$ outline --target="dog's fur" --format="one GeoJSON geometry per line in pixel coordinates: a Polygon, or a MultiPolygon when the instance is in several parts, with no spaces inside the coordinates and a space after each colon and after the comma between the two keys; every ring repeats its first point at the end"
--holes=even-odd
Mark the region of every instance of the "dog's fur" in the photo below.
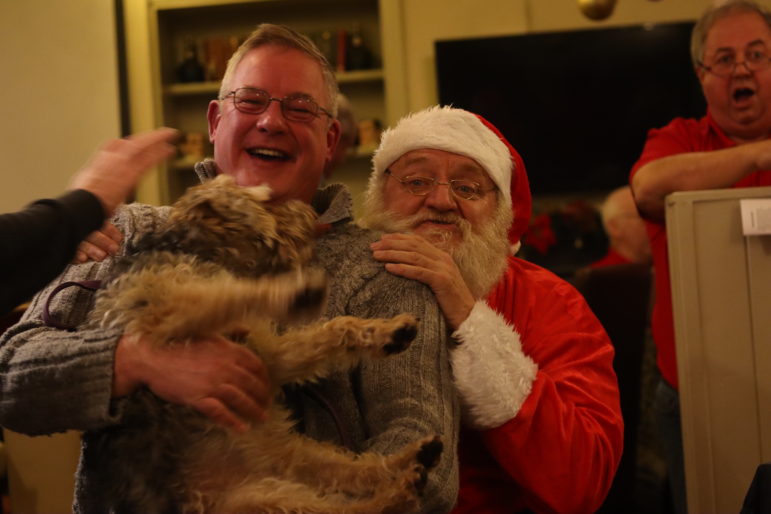
{"type": "Polygon", "coordinates": [[[138,512],[295,513],[404,513],[416,510],[427,473],[436,464],[443,445],[437,436],[426,437],[389,456],[368,453],[357,455],[331,444],[318,442],[294,432],[288,410],[281,405],[281,385],[312,381],[356,365],[362,357],[382,357],[405,350],[416,334],[416,320],[408,315],[369,320],[345,316],[299,328],[276,329],[276,320],[283,322],[319,315],[326,297],[324,274],[303,269],[311,256],[315,216],[308,205],[297,201],[271,205],[266,187],[241,188],[228,177],[222,176],[206,184],[192,188],[173,207],[167,223],[160,231],[142,239],[116,267],[115,277],[98,293],[93,318],[103,325],[139,334],[163,345],[195,344],[197,338],[213,335],[246,334],[244,343],[258,354],[266,366],[275,398],[266,420],[241,435],[222,428],[188,407],[172,405],[143,390],[129,397],[121,425],[105,430],[99,438],[99,457],[112,473],[108,481],[116,486],[104,494],[115,501],[116,509],[138,512]]]}

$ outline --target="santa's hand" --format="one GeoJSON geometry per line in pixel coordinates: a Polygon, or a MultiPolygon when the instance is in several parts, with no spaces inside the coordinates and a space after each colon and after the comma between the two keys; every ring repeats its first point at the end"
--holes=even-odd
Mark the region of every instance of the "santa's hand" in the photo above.
{"type": "Polygon", "coordinates": [[[420,236],[413,234],[393,233],[395,234],[384,234],[379,241],[372,243],[370,247],[376,260],[384,262],[387,270],[393,274],[420,281],[432,289],[449,326],[456,330],[468,316],[474,305],[475,299],[450,254],[436,247],[420,236]]]}

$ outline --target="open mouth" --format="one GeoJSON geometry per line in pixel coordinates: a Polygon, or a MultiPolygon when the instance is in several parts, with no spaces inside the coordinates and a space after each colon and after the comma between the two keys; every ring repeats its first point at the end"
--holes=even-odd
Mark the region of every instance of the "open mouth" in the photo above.
{"type": "Polygon", "coordinates": [[[755,93],[754,89],[748,88],[737,88],[733,93],[732,97],[733,97],[734,101],[740,102],[741,101],[746,100],[752,97],[755,93]]]}
{"type": "Polygon", "coordinates": [[[290,159],[290,155],[285,152],[279,150],[268,148],[247,148],[246,151],[250,156],[266,161],[274,162],[275,161],[286,161],[290,159]]]}

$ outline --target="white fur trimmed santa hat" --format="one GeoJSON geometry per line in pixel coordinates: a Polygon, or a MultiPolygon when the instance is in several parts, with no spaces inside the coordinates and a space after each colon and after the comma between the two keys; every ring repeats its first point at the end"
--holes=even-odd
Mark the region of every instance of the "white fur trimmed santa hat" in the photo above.
{"type": "Polygon", "coordinates": [[[434,106],[403,117],[394,127],[383,132],[380,144],[373,157],[373,171],[369,181],[368,192],[377,191],[385,179],[384,172],[389,166],[407,152],[420,149],[437,149],[469,157],[483,167],[498,188],[504,201],[510,205],[514,212],[514,220],[509,232],[509,241],[515,246],[528,227],[532,203],[527,176],[522,158],[497,129],[489,122],[480,116],[465,110],[448,106],[434,106]]]}
{"type": "Polygon", "coordinates": [[[485,169],[490,177],[502,193],[507,203],[511,203],[510,187],[513,163],[511,155],[503,142],[480,121],[479,117],[467,111],[450,107],[434,106],[402,118],[395,127],[387,130],[382,134],[380,145],[373,157],[374,168],[376,175],[380,175],[389,166],[407,152],[419,149],[436,149],[463,155],[472,159],[485,169]]]}

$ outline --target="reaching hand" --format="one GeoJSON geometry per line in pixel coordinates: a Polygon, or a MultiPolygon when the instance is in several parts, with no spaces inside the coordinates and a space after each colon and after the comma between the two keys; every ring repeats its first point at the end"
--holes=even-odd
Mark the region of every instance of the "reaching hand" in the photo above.
{"type": "Polygon", "coordinates": [[[219,336],[214,336],[187,343],[160,345],[137,336],[124,335],[119,342],[116,352],[113,386],[113,396],[126,396],[142,385],[147,386],[154,394],[167,401],[192,407],[221,425],[242,432],[248,429],[251,422],[265,420],[265,411],[271,402],[267,374],[262,362],[255,354],[244,347],[219,336]]]}
{"type": "Polygon", "coordinates": [[[449,326],[456,330],[469,315],[475,303],[475,299],[451,256],[446,252],[436,247],[418,235],[394,233],[384,235],[370,247],[376,260],[386,263],[384,268],[393,274],[420,281],[432,289],[449,326]]]}
{"type": "Polygon", "coordinates": [[[133,191],[141,177],[151,168],[171,156],[175,150],[173,143],[179,133],[175,129],[161,128],[155,130],[119,139],[110,140],[100,148],[87,163],[73,178],[70,185],[70,189],[84,189],[98,197],[107,215],[111,216],[115,210],[133,191]]]}
{"type": "Polygon", "coordinates": [[[120,244],[123,238],[123,234],[110,222],[106,221],[101,229],[93,232],[83,241],[79,245],[72,263],[78,264],[84,263],[90,260],[97,262],[104,260],[109,255],[116,255],[120,248],[120,244]]]}

